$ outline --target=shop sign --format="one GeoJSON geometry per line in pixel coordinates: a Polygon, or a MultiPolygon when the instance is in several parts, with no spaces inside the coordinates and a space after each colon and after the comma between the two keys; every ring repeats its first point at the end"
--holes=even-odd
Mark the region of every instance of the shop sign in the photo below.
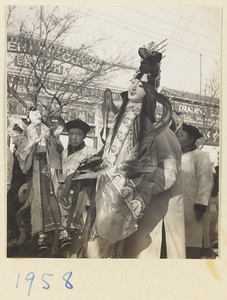
{"type": "Polygon", "coordinates": [[[87,69],[92,67],[92,71],[100,68],[102,63],[101,61],[80,51],[69,48],[58,46],[60,45],[55,45],[48,47],[48,44],[44,45],[42,40],[32,40],[22,37],[21,39],[20,37],[8,36],[7,39],[7,51],[15,53],[25,53],[31,55],[39,55],[41,52],[43,57],[57,60],[66,63],[77,66],[82,68],[87,69]]]}
{"type": "MultiPolygon", "coordinates": [[[[77,86],[70,84],[65,83],[63,84],[59,81],[60,82],[49,79],[46,79],[44,84],[46,89],[55,93],[56,91],[57,90],[72,94],[73,93],[78,94],[78,90],[77,86]]],[[[28,76],[19,76],[11,74],[10,75],[9,72],[7,77],[10,84],[18,84],[20,91],[21,92],[25,92],[26,94],[26,90],[25,86],[28,86],[27,77],[28,76]]],[[[90,97],[98,99],[104,99],[104,90],[103,90],[96,88],[88,87],[86,87],[79,91],[83,97],[90,97]]],[[[113,99],[117,101],[121,98],[119,93],[114,93],[113,91],[112,96],[113,94],[113,99]]],[[[29,82],[29,86],[32,87],[35,83],[35,78],[34,78],[29,82]]],[[[46,94],[45,90],[41,88],[41,94],[46,94]]]]}
{"type": "MultiPolygon", "coordinates": [[[[31,63],[26,56],[20,54],[15,56],[14,63],[15,66],[21,68],[31,69],[31,63]]],[[[43,59],[39,59],[36,63],[36,71],[42,71],[45,66],[50,65],[50,61],[49,63],[47,59],[41,58],[43,59]]],[[[63,67],[62,65],[58,65],[51,62],[50,73],[52,73],[62,75],[63,73],[63,67]]]]}

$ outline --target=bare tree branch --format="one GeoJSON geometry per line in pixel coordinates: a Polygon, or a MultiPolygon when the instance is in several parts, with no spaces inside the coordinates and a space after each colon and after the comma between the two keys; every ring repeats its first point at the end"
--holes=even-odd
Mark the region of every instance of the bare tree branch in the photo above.
{"type": "MultiPolygon", "coordinates": [[[[84,89],[92,85],[100,83],[107,74],[114,71],[131,65],[129,57],[120,52],[113,57],[106,58],[105,61],[98,58],[95,54],[95,49],[101,48],[102,43],[107,41],[107,37],[101,36],[95,36],[89,41],[78,44],[76,48],[70,48],[65,46],[65,40],[70,32],[76,29],[79,31],[78,21],[83,17],[79,12],[63,12],[57,7],[41,7],[30,7],[35,13],[34,19],[29,20],[14,21],[13,28],[19,28],[19,35],[16,35],[16,39],[21,46],[20,53],[11,53],[14,58],[8,66],[8,77],[7,88],[8,94],[20,102],[22,99],[20,95],[26,93],[25,99],[32,101],[35,107],[39,105],[46,107],[50,104],[55,100],[59,102],[67,113],[67,106],[71,105],[82,98],[84,89]],[[15,67],[12,63],[16,63],[16,59],[20,59],[20,64],[15,67]],[[62,58],[67,56],[67,61],[62,58]],[[49,104],[45,101],[51,102],[49,104]]],[[[12,6],[10,13],[14,10],[12,6]]]]}

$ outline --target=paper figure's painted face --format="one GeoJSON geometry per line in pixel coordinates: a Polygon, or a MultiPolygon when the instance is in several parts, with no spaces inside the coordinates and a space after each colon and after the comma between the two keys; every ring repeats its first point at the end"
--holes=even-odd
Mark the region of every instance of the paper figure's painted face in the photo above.
{"type": "Polygon", "coordinates": [[[145,95],[145,93],[141,80],[134,78],[133,78],[129,86],[128,91],[128,98],[133,102],[142,102],[143,99],[145,95]]]}
{"type": "Polygon", "coordinates": [[[30,111],[29,114],[29,118],[31,122],[31,123],[39,121],[41,122],[41,115],[39,111],[37,110],[33,111],[30,111]]]}

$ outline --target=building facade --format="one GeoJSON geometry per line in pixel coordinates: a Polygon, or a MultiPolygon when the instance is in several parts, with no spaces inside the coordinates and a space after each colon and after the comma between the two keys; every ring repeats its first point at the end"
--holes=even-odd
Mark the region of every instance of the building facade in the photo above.
{"type": "MultiPolygon", "coordinates": [[[[92,128],[87,137],[87,143],[95,148],[100,149],[103,145],[100,133],[103,127],[103,122],[102,107],[106,88],[96,84],[85,85],[79,90],[77,82],[71,80],[71,85],[68,80],[64,82],[67,68],[74,68],[71,77],[76,73],[85,71],[94,66],[98,66],[102,63],[97,59],[81,53],[76,53],[71,49],[60,46],[53,50],[46,53],[41,59],[37,60],[36,71],[37,73],[42,71],[47,59],[55,55],[55,58],[52,63],[52,68],[45,80],[45,89],[41,87],[37,97],[37,107],[44,116],[45,108],[51,100],[53,94],[62,89],[64,95],[61,99],[63,107],[67,102],[69,97],[75,95],[67,106],[67,109],[63,110],[62,116],[65,122],[76,118],[80,118],[89,124],[92,128]],[[78,90],[80,93],[78,97],[78,90]]],[[[28,86],[35,87],[37,78],[28,81],[28,76],[33,76],[31,70],[32,64],[40,53],[43,44],[41,40],[36,40],[32,42],[24,38],[17,36],[7,36],[7,75],[8,87],[12,88],[16,86],[16,92],[23,101],[19,102],[16,96],[12,92],[7,94],[7,100],[8,114],[11,114],[23,117],[27,115],[27,110],[23,102],[28,106],[33,105],[31,94],[28,98],[28,86]]],[[[210,158],[214,165],[219,164],[219,99],[213,98],[211,102],[209,98],[166,88],[161,88],[160,93],[167,97],[170,101],[174,110],[178,113],[184,115],[184,122],[197,126],[207,138],[204,150],[210,158]]],[[[120,90],[116,88],[111,91],[113,102],[119,107],[121,103],[120,90]]],[[[108,127],[110,127],[116,116],[110,113],[108,127]]],[[[157,105],[157,115],[161,116],[162,110],[161,105],[157,105]]],[[[66,139],[63,132],[62,141],[66,145],[66,139]]]]}

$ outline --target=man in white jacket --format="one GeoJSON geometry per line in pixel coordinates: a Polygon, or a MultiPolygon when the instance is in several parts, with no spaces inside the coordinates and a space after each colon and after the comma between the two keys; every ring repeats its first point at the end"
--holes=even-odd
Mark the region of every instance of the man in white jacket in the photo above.
{"type": "MultiPolygon", "coordinates": [[[[69,140],[67,149],[64,150],[62,154],[62,177],[60,181],[63,183],[59,186],[57,194],[60,204],[62,216],[61,220],[62,224],[67,230],[67,235],[63,238],[62,245],[62,249],[66,246],[71,244],[71,240],[70,236],[78,230],[81,231],[84,224],[83,215],[86,211],[85,207],[88,201],[87,187],[73,180],[75,173],[77,169],[83,161],[97,153],[97,150],[85,144],[84,140],[87,134],[91,128],[88,124],[79,119],[75,119],[70,121],[65,124],[65,127],[68,132],[69,140]]],[[[77,246],[73,246],[72,252],[76,252],[79,246],[77,240],[77,246]]]]}
{"type": "Polygon", "coordinates": [[[203,247],[204,239],[204,226],[208,226],[209,222],[206,222],[207,215],[206,211],[210,198],[213,185],[213,176],[211,163],[207,155],[196,147],[196,140],[202,137],[202,135],[196,127],[183,123],[182,128],[178,131],[177,136],[181,145],[182,151],[182,160],[181,167],[184,204],[185,220],[186,246],[186,258],[201,258],[201,248],[203,247]]]}

